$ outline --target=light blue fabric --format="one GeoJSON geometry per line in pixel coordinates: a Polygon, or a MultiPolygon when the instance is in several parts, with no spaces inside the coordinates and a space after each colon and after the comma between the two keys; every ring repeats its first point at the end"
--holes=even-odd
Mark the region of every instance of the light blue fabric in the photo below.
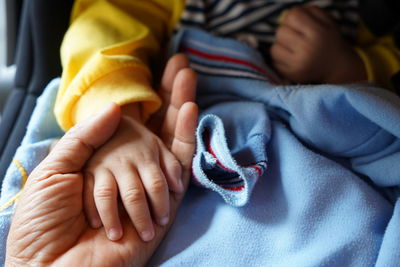
{"type": "MultiPolygon", "coordinates": [[[[154,256],[149,266],[338,266],[373,266],[379,254],[382,240],[385,235],[385,229],[392,216],[393,207],[390,203],[352,172],[333,161],[308,149],[281,123],[274,121],[272,125],[272,138],[267,150],[270,160],[266,176],[259,181],[255,187],[248,204],[240,208],[235,208],[224,203],[217,194],[198,187],[191,187],[183,201],[174,225],[154,256]]],[[[398,266],[399,260],[395,252],[388,250],[384,261],[393,264],[379,266],[398,266]]],[[[388,243],[392,245],[398,243],[397,235],[388,237],[388,243]]],[[[393,233],[398,233],[400,228],[396,227],[393,233]]]]}
{"type": "Polygon", "coordinates": [[[270,122],[266,113],[263,105],[259,103],[243,102],[229,102],[210,107],[204,117],[200,120],[197,131],[197,151],[193,160],[192,169],[193,177],[198,183],[219,193],[228,204],[235,206],[242,206],[246,204],[259,177],[263,175],[267,168],[267,157],[265,149],[270,137],[270,122]],[[238,131],[237,125],[241,125],[241,132],[238,131]],[[254,116],[254,114],[259,114],[259,116],[254,116]],[[239,110],[241,112],[233,112],[239,110]]]}
{"type": "MultiPolygon", "coordinates": [[[[251,117],[257,122],[259,118],[267,116],[265,138],[268,142],[265,148],[268,161],[268,168],[255,186],[245,206],[237,208],[225,204],[217,194],[198,187],[190,187],[174,225],[149,265],[176,266],[400,266],[399,237],[400,232],[398,190],[400,175],[400,100],[395,94],[367,85],[315,85],[281,86],[273,84],[268,76],[261,77],[263,72],[270,72],[261,62],[261,56],[249,48],[232,40],[215,37],[193,29],[180,32],[175,41],[175,51],[184,52],[190,57],[193,67],[198,73],[198,101],[202,111],[201,128],[205,120],[207,126],[220,132],[220,124],[229,129],[235,128],[235,134],[222,137],[232,152],[244,148],[243,143],[248,136],[247,120],[233,118],[251,117]],[[236,108],[239,103],[248,107],[236,108]],[[265,109],[258,108],[261,103],[265,109]]],[[[196,156],[203,153],[207,157],[207,149],[198,149],[196,156]]],[[[226,199],[225,192],[216,191],[226,199]]]]}
{"type": "MultiPolygon", "coordinates": [[[[60,79],[55,79],[49,83],[44,92],[38,99],[37,103],[27,128],[27,132],[23,139],[20,147],[18,148],[14,157],[25,171],[28,176],[41,160],[43,160],[48,154],[49,148],[55,137],[60,137],[63,133],[56,122],[53,112],[54,103],[60,82],[60,79]]],[[[22,188],[23,175],[16,164],[12,163],[8,169],[5,177],[3,181],[0,202],[0,207],[12,199],[22,188]]],[[[11,221],[15,208],[15,201],[11,205],[0,210],[0,265],[4,265],[5,255],[5,246],[11,221]]]]}
{"type": "MultiPolygon", "coordinates": [[[[234,157],[236,165],[243,166],[258,162],[267,161],[267,155],[262,151],[269,139],[269,116],[275,118],[290,126],[294,134],[311,148],[327,154],[331,158],[338,158],[353,170],[367,176],[378,186],[399,186],[400,178],[396,163],[400,162],[400,131],[398,98],[387,91],[364,85],[335,86],[331,85],[305,86],[274,86],[271,82],[276,76],[262,61],[262,57],[255,51],[234,40],[218,38],[197,30],[186,30],[177,35],[175,49],[180,52],[187,53],[191,60],[192,66],[199,74],[198,102],[202,110],[202,115],[215,114],[222,120],[228,134],[224,137],[219,137],[215,144],[227,143],[230,150],[225,150],[219,159],[234,157]],[[250,137],[260,136],[258,140],[250,137]]],[[[233,192],[221,187],[218,181],[220,176],[225,181],[224,175],[214,174],[215,178],[205,174],[204,169],[216,168],[206,148],[201,147],[202,137],[198,137],[198,148],[193,167],[194,175],[201,184],[220,193],[229,204],[240,206],[245,205],[258,176],[240,172],[243,185],[243,190],[233,192]]],[[[205,131],[201,120],[198,135],[205,131]]],[[[231,167],[235,171],[241,167],[231,167]]],[[[214,130],[207,129],[211,134],[214,130]]]]}

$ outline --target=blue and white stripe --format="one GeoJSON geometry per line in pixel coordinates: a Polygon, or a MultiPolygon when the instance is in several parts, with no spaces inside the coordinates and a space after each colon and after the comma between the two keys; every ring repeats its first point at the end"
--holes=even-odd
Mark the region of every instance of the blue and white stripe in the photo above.
{"type": "Polygon", "coordinates": [[[178,27],[197,27],[219,36],[231,37],[247,43],[255,48],[267,47],[274,42],[275,29],[277,28],[279,15],[285,10],[297,5],[314,5],[325,9],[331,14],[338,24],[343,34],[350,39],[354,39],[356,35],[358,16],[357,12],[358,8],[358,0],[264,0],[187,0],[185,9],[182,15],[178,27]]]}

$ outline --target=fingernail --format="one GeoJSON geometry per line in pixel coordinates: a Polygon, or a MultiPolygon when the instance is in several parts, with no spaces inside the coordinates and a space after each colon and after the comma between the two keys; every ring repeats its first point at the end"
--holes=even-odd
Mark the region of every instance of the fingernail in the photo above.
{"type": "Polygon", "coordinates": [[[167,224],[168,224],[169,220],[169,216],[166,216],[162,218],[159,222],[161,226],[163,226],[167,224]]]}
{"type": "Polygon", "coordinates": [[[115,241],[120,239],[122,235],[122,231],[120,231],[120,230],[116,228],[113,228],[108,231],[108,238],[113,241],[115,241]]]}
{"type": "Polygon", "coordinates": [[[154,234],[153,231],[149,230],[147,230],[142,232],[141,231],[140,235],[143,241],[147,242],[153,239],[154,234]]]}

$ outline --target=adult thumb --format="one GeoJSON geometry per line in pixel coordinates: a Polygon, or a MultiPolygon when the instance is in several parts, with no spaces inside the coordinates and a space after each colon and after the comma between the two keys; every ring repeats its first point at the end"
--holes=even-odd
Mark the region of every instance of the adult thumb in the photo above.
{"type": "Polygon", "coordinates": [[[56,173],[68,173],[81,171],[82,168],[86,162],[91,156],[94,150],[106,142],[113,134],[117,128],[121,115],[120,107],[114,103],[110,103],[108,106],[92,117],[80,122],[70,129],[58,142],[47,156],[38,167],[42,171],[50,171],[56,173]]]}

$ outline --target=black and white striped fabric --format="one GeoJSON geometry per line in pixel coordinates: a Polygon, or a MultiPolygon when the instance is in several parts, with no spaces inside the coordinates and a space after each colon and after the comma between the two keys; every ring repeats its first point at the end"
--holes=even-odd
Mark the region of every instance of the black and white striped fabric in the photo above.
{"type": "Polygon", "coordinates": [[[337,22],[344,36],[350,39],[355,39],[358,17],[358,0],[186,0],[186,7],[183,13],[178,27],[197,27],[219,36],[231,37],[244,42],[255,48],[261,49],[267,47],[273,43],[275,30],[278,25],[278,18],[282,11],[297,5],[314,5],[326,9],[334,18],[337,22]]]}

